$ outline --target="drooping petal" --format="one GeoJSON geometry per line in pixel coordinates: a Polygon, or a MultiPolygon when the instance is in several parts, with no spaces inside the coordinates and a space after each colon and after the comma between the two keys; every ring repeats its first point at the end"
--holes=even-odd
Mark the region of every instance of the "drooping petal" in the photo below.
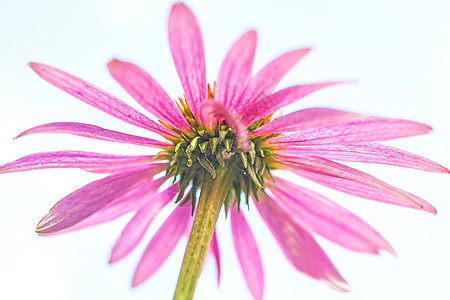
{"type": "Polygon", "coordinates": [[[147,162],[151,163],[154,157],[153,155],[145,156],[137,156],[117,155],[78,151],[57,151],[53,152],[44,152],[31,154],[12,162],[6,164],[0,167],[0,173],[7,173],[31,170],[49,168],[81,168],[83,169],[109,167],[110,168],[147,162]]]}
{"type": "Polygon", "coordinates": [[[219,71],[215,88],[215,98],[217,102],[221,103],[227,107],[233,108],[240,99],[243,92],[251,76],[252,68],[256,45],[256,32],[253,30],[247,32],[236,41],[227,54],[219,71]]]}
{"type": "Polygon", "coordinates": [[[268,199],[261,193],[259,202],[254,201],[262,218],[267,225],[286,256],[296,269],[307,274],[312,277],[323,281],[333,288],[340,291],[349,291],[350,287],[343,277],[339,273],[329,258],[312,236],[301,226],[297,223],[292,221],[289,215],[268,199]]]}
{"type": "Polygon", "coordinates": [[[288,52],[276,58],[263,67],[252,79],[245,93],[235,108],[235,111],[241,114],[258,99],[264,96],[272,94],[273,90],[292,67],[310,51],[307,47],[303,49],[299,49],[288,52]]]}
{"type": "Polygon", "coordinates": [[[317,83],[300,85],[289,87],[272,94],[266,93],[260,95],[243,113],[243,118],[248,125],[255,121],[275,112],[280,109],[302,98],[323,88],[334,85],[344,83],[342,82],[325,82],[323,83],[317,83]]]}
{"type": "Polygon", "coordinates": [[[84,102],[121,120],[159,134],[165,137],[173,137],[174,133],[168,129],[158,124],[123,102],[114,96],[83,80],[58,69],[43,64],[35,63],[30,63],[31,68],[42,78],[51,84],[84,102]]]}
{"type": "Polygon", "coordinates": [[[143,107],[154,116],[171,125],[176,127],[189,128],[188,124],[177,108],[174,102],[164,90],[149,74],[139,67],[133,64],[115,59],[108,63],[108,68],[111,74],[134,99],[143,107]]]}
{"type": "Polygon", "coordinates": [[[379,141],[424,134],[430,131],[432,128],[425,124],[407,120],[389,118],[371,117],[365,117],[363,118],[335,123],[305,130],[283,136],[270,139],[266,142],[273,145],[282,144],[293,144],[301,146],[333,144],[359,143],[379,141]]]}
{"type": "Polygon", "coordinates": [[[199,111],[200,119],[207,127],[211,127],[215,122],[216,117],[220,116],[224,118],[228,125],[230,125],[233,129],[237,139],[237,145],[238,149],[242,149],[244,151],[249,151],[251,147],[250,143],[249,134],[247,127],[243,124],[242,120],[225,106],[217,102],[213,101],[206,101],[201,104],[199,111]]]}
{"type": "Polygon", "coordinates": [[[210,249],[209,249],[212,253],[215,259],[217,270],[217,282],[218,286],[220,285],[221,271],[221,267],[220,252],[217,237],[217,233],[215,229],[210,243],[210,249]]]}
{"type": "Polygon", "coordinates": [[[312,181],[349,194],[368,199],[427,211],[435,214],[436,210],[433,206],[424,200],[418,197],[400,189],[390,185],[368,174],[350,167],[325,159],[317,157],[290,157],[280,156],[280,160],[282,160],[284,168],[312,181]]]}
{"type": "Polygon", "coordinates": [[[38,223],[36,232],[45,234],[54,233],[72,226],[80,222],[115,200],[125,196],[134,192],[146,182],[152,180],[152,176],[149,176],[147,169],[139,172],[134,171],[107,176],[107,177],[93,182],[73,192],[62,199],[52,207],[48,214],[38,223]]]}
{"type": "Polygon", "coordinates": [[[312,231],[342,246],[355,251],[377,254],[380,248],[394,255],[395,252],[390,244],[372,227],[360,218],[348,210],[325,197],[315,192],[285,180],[281,178],[275,177],[276,183],[267,182],[268,186],[275,197],[267,197],[269,201],[273,201],[288,214],[292,219],[303,227],[308,228],[312,231]]]}
{"type": "Polygon", "coordinates": [[[106,129],[93,125],[81,123],[69,122],[57,122],[55,123],[44,124],[29,129],[23,132],[16,137],[17,138],[32,134],[41,133],[60,133],[69,134],[107,141],[132,144],[160,148],[165,149],[173,145],[171,144],[148,138],[127,134],[120,132],[106,129]]]}
{"type": "Polygon", "coordinates": [[[174,249],[180,239],[185,233],[191,217],[191,206],[177,206],[174,211],[155,234],[145,250],[135,271],[132,286],[136,287],[154,274],[165,261],[174,249]]]}
{"type": "Polygon", "coordinates": [[[200,28],[198,23],[192,11],[183,3],[176,3],[172,8],[169,18],[169,41],[172,54],[176,69],[182,84],[189,105],[195,116],[198,116],[198,108],[201,102],[205,100],[207,96],[206,77],[205,62],[203,44],[200,28]]]}
{"type": "Polygon", "coordinates": [[[264,280],[263,269],[261,260],[256,242],[249,226],[243,215],[243,212],[238,212],[237,209],[232,208],[230,211],[230,216],[233,239],[235,248],[246,283],[254,299],[262,299],[264,290],[264,280]]]}
{"type": "Polygon", "coordinates": [[[113,247],[110,259],[110,263],[116,262],[123,258],[131,252],[143,237],[148,227],[162,208],[172,199],[166,196],[168,192],[164,191],[159,194],[147,199],[148,203],[141,208],[137,212],[124,229],[113,247]]]}
{"type": "Polygon", "coordinates": [[[361,116],[360,114],[328,108],[307,108],[285,115],[273,120],[251,132],[251,135],[258,136],[273,133],[279,133],[299,131],[324,125],[343,121],[361,116]]]}
{"type": "Polygon", "coordinates": [[[291,156],[298,155],[312,157],[320,157],[332,160],[385,164],[433,172],[449,173],[448,169],[428,159],[412,153],[386,145],[374,143],[358,143],[356,144],[332,145],[304,146],[285,146],[277,150],[277,154],[291,156]]]}

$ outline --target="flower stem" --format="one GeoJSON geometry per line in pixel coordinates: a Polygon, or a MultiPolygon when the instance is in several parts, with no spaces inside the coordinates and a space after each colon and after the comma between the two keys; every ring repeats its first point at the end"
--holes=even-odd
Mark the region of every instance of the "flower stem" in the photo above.
{"type": "Polygon", "coordinates": [[[209,174],[205,176],[205,180],[203,183],[199,200],[185,253],[173,299],[176,300],[191,300],[193,296],[202,268],[203,264],[222,205],[224,202],[231,186],[233,180],[234,172],[227,168],[218,168],[215,180],[209,174]]]}

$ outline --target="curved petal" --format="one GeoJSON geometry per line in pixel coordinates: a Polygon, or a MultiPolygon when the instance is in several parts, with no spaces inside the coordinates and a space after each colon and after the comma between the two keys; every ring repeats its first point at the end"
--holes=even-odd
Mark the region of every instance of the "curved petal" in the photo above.
{"type": "Polygon", "coordinates": [[[262,299],[264,290],[264,280],[263,269],[257,245],[253,235],[249,226],[243,215],[243,212],[238,212],[237,209],[230,209],[230,215],[231,225],[234,245],[246,283],[254,299],[262,299]]]}
{"type": "Polygon", "coordinates": [[[240,99],[243,92],[251,76],[252,68],[256,45],[256,32],[252,30],[247,32],[236,41],[227,54],[223,62],[219,71],[215,88],[215,95],[216,101],[232,109],[240,99]]]}
{"type": "Polygon", "coordinates": [[[168,143],[148,138],[127,134],[120,132],[106,129],[93,125],[81,123],[69,122],[55,122],[41,125],[31,128],[23,132],[16,137],[17,138],[32,134],[41,133],[62,133],[67,134],[114,142],[125,143],[160,148],[165,149],[174,145],[168,143]]]}
{"type": "Polygon", "coordinates": [[[320,126],[343,121],[362,116],[359,114],[328,108],[307,108],[285,115],[273,120],[251,132],[251,135],[256,136],[274,133],[278,133],[293,132],[312,128],[320,126]]]}
{"type": "Polygon", "coordinates": [[[174,211],[155,234],[145,250],[137,267],[133,279],[132,286],[136,287],[154,274],[170,255],[180,239],[185,233],[191,217],[191,206],[177,206],[174,211]]]}
{"type": "Polygon", "coordinates": [[[43,64],[35,63],[29,63],[30,67],[42,78],[56,87],[86,103],[121,120],[159,134],[167,138],[173,137],[175,133],[158,124],[123,102],[114,96],[83,80],[58,69],[43,64]]]}
{"type": "Polygon", "coordinates": [[[217,116],[222,116],[226,121],[233,129],[237,139],[237,147],[242,150],[248,152],[251,147],[248,130],[240,118],[223,105],[217,102],[213,101],[208,101],[202,103],[199,110],[200,119],[207,127],[211,127],[214,122],[214,118],[217,116]]]}
{"type": "Polygon", "coordinates": [[[173,199],[168,196],[167,189],[159,194],[152,197],[154,199],[147,199],[148,203],[139,209],[138,211],[123,230],[119,238],[113,247],[110,259],[110,263],[116,262],[123,258],[131,252],[143,237],[148,227],[162,208],[173,199]]]}
{"type": "Polygon", "coordinates": [[[176,69],[180,79],[188,102],[191,109],[195,116],[198,116],[197,112],[199,104],[207,98],[206,76],[205,63],[203,44],[200,28],[198,23],[192,11],[183,3],[176,3],[172,8],[169,18],[169,41],[172,54],[176,69]]]}
{"type": "Polygon", "coordinates": [[[359,162],[384,164],[412,168],[425,171],[433,172],[450,173],[448,169],[428,159],[412,153],[386,145],[374,143],[357,143],[355,144],[333,145],[305,146],[283,146],[283,148],[277,150],[277,154],[289,156],[298,156],[319,157],[332,160],[348,161],[359,162]]]}
{"type": "Polygon", "coordinates": [[[299,49],[288,52],[274,59],[263,67],[252,79],[245,93],[238,104],[235,108],[235,111],[241,114],[245,112],[249,106],[262,97],[272,94],[274,89],[291,68],[301,60],[311,49],[305,48],[303,49],[299,49]]]}
{"type": "Polygon", "coordinates": [[[262,218],[270,230],[288,259],[294,266],[298,270],[307,274],[312,277],[323,281],[333,288],[340,291],[349,291],[350,287],[343,277],[339,273],[329,258],[312,236],[301,226],[297,223],[292,221],[289,215],[287,214],[262,193],[261,193],[259,202],[254,201],[262,218]]]}
{"type": "Polygon", "coordinates": [[[153,155],[147,156],[134,156],[116,155],[79,151],[57,151],[53,152],[47,152],[35,153],[21,158],[15,161],[0,166],[0,173],[7,173],[39,169],[50,168],[83,168],[81,169],[108,167],[117,167],[146,162],[151,162],[154,157],[153,155]]]}
{"type": "Polygon", "coordinates": [[[152,180],[152,176],[149,177],[148,170],[138,172],[134,171],[111,175],[107,177],[93,182],[73,192],[54,205],[49,212],[38,224],[36,232],[45,234],[52,233],[65,229],[74,225],[85,219],[115,200],[125,196],[134,192],[145,183],[152,180]]]}
{"type": "Polygon", "coordinates": [[[300,85],[289,87],[272,94],[265,93],[260,95],[243,113],[243,118],[246,124],[250,124],[253,122],[273,113],[282,108],[302,98],[323,88],[334,85],[343,83],[345,82],[325,82],[323,83],[317,83],[300,85]]]}
{"type": "Polygon", "coordinates": [[[325,197],[315,192],[275,176],[276,183],[267,182],[268,186],[275,197],[268,197],[269,201],[273,201],[288,214],[290,215],[291,219],[298,223],[305,228],[309,228],[311,232],[314,232],[342,246],[355,251],[377,254],[379,249],[383,249],[395,256],[395,251],[389,243],[372,227],[363,220],[348,210],[325,197]]]}
{"type": "Polygon", "coordinates": [[[113,77],[140,105],[157,118],[176,127],[190,128],[188,124],[176,106],[174,102],[161,87],[149,74],[139,67],[133,64],[115,59],[108,63],[108,69],[113,77]]]}
{"type": "Polygon", "coordinates": [[[215,229],[210,243],[210,248],[215,259],[216,264],[217,268],[217,282],[218,286],[220,285],[221,271],[221,267],[220,252],[217,239],[217,233],[215,229]]]}
{"type": "Polygon", "coordinates": [[[359,143],[380,141],[418,135],[427,133],[432,129],[428,125],[407,120],[388,118],[370,117],[346,121],[309,129],[279,137],[272,138],[266,141],[271,145],[284,144],[293,144],[301,146],[333,144],[359,143]]]}
{"type": "Polygon", "coordinates": [[[346,193],[360,197],[373,200],[427,211],[435,214],[436,210],[433,206],[424,200],[418,197],[400,189],[390,185],[368,174],[350,167],[325,159],[317,157],[289,157],[279,156],[283,163],[282,168],[287,169],[303,177],[315,182],[346,193]]]}

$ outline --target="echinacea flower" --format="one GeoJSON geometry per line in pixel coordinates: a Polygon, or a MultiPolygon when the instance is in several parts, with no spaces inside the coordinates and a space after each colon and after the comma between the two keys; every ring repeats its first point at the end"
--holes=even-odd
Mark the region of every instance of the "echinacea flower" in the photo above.
{"type": "Polygon", "coordinates": [[[132,285],[137,286],[154,274],[170,254],[182,236],[191,232],[174,298],[191,299],[206,253],[210,249],[220,269],[220,256],[216,236],[212,234],[222,205],[231,223],[234,244],[247,286],[255,299],[263,298],[264,282],[263,270],[257,244],[241,207],[252,201],[288,259],[298,270],[324,282],[334,289],[348,291],[349,286],[314,238],[316,234],[353,251],[375,254],[382,250],[395,254],[389,243],[373,228],[351,212],[321,195],[280,177],[283,169],[322,185],[359,197],[424,210],[435,214],[435,208],[420,198],[390,185],[368,174],[339,163],[344,161],[387,164],[434,172],[449,173],[447,169],[425,158],[375,142],[427,133],[431,129],[426,125],[406,120],[369,116],[327,108],[308,108],[276,118],[274,112],[315,91],[341,82],[332,82],[298,85],[275,91],[278,84],[287,72],[308,53],[309,48],[291,51],[271,61],[253,76],[252,67],[256,44],[256,32],[248,31],[237,40],[225,57],[215,83],[207,85],[202,37],[195,16],[183,3],[173,5],[169,20],[169,40],[174,62],[185,93],[175,101],[142,69],[130,63],[114,60],[107,65],[111,74],[136,101],[160,122],[154,121],[110,94],[72,75],[44,64],[30,63],[31,68],[45,80],[82,101],[122,120],[160,135],[165,141],[131,135],[88,124],[62,122],[41,125],[23,132],[20,136],[38,133],[64,133],[115,142],[160,148],[159,155],[116,155],[77,151],[61,151],[32,154],[0,167],[0,173],[47,168],[77,168],[108,175],[81,188],[60,200],[38,224],[37,233],[45,235],[67,232],[111,220],[129,212],[135,213],[112,249],[110,261],[115,263],[134,249],[159,211],[173,199],[177,203],[173,212],[155,234],[145,250],[135,272],[132,285]]]}

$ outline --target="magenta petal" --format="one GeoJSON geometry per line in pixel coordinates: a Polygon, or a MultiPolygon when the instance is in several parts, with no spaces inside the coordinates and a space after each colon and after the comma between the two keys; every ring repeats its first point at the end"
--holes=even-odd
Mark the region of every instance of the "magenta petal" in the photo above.
{"type": "Polygon", "coordinates": [[[203,44],[200,28],[198,23],[192,11],[183,3],[176,3],[172,8],[169,18],[169,41],[174,63],[180,79],[189,105],[195,116],[198,116],[197,111],[199,106],[207,97],[205,62],[203,44]]]}
{"type": "Polygon", "coordinates": [[[262,263],[256,242],[249,226],[243,215],[243,212],[238,212],[237,209],[232,208],[230,211],[231,229],[232,227],[233,240],[235,248],[240,264],[243,273],[248,287],[254,299],[262,299],[264,290],[264,277],[262,263]]]}
{"type": "Polygon", "coordinates": [[[191,217],[191,206],[177,206],[174,211],[155,234],[145,250],[135,271],[132,286],[136,287],[154,274],[165,261],[174,249],[180,239],[185,233],[191,217]]]}
{"type": "Polygon", "coordinates": [[[293,144],[301,146],[333,144],[359,143],[379,141],[424,134],[432,130],[428,125],[407,120],[387,118],[371,117],[364,117],[353,120],[346,121],[300,131],[296,133],[270,139],[267,142],[273,145],[278,144],[293,144]]]}
{"type": "Polygon", "coordinates": [[[436,210],[433,206],[424,200],[418,197],[400,189],[390,185],[368,174],[350,167],[325,159],[317,157],[291,157],[279,156],[284,164],[284,168],[312,181],[349,194],[368,199],[417,209],[421,209],[435,214],[436,210]]]}
{"type": "Polygon", "coordinates": [[[218,102],[212,101],[206,101],[201,104],[199,111],[200,119],[207,127],[211,127],[215,122],[216,117],[220,116],[224,118],[228,125],[230,125],[233,129],[237,139],[237,148],[247,152],[251,149],[249,134],[246,126],[243,123],[241,119],[232,112],[226,107],[218,102]]]}
{"type": "Polygon", "coordinates": [[[154,199],[147,199],[148,203],[141,208],[129,222],[122,232],[120,237],[116,242],[113,248],[110,259],[110,264],[123,258],[130,253],[143,237],[148,227],[159,212],[172,198],[168,197],[165,190],[159,194],[152,197],[154,199]]]}
{"type": "Polygon", "coordinates": [[[214,256],[217,268],[217,282],[218,286],[220,285],[221,271],[221,267],[220,252],[218,243],[217,238],[217,233],[215,229],[210,243],[210,247],[209,250],[212,251],[213,256],[214,256]]]}
{"type": "Polygon", "coordinates": [[[47,152],[35,153],[21,158],[15,161],[0,166],[0,173],[7,173],[39,169],[50,168],[81,168],[83,169],[109,167],[110,168],[142,163],[150,163],[155,162],[152,155],[146,156],[137,156],[115,155],[89,152],[79,151],[56,151],[54,152],[47,152]]]}
{"type": "Polygon", "coordinates": [[[176,127],[189,128],[189,126],[173,101],[161,87],[149,74],[139,67],[133,64],[115,59],[108,63],[108,67],[111,74],[133,98],[149,112],[156,117],[167,123],[176,127]]]}
{"type": "Polygon", "coordinates": [[[342,82],[325,82],[323,83],[306,84],[302,85],[292,86],[272,94],[266,93],[259,95],[253,103],[249,105],[243,114],[243,118],[248,125],[255,121],[275,112],[280,109],[306,96],[323,88],[334,85],[344,83],[342,82]]]}
{"type": "Polygon", "coordinates": [[[49,212],[38,224],[36,232],[45,234],[52,233],[65,229],[76,224],[85,219],[110,203],[117,199],[132,193],[147,181],[152,180],[152,177],[148,175],[148,170],[136,172],[135,171],[111,175],[105,178],[93,182],[73,192],[54,205],[49,212]]]}
{"type": "Polygon", "coordinates": [[[16,138],[22,137],[30,134],[43,133],[60,133],[69,134],[91,138],[108,141],[115,142],[132,144],[153,147],[161,148],[165,149],[174,145],[168,143],[148,138],[127,134],[120,132],[106,129],[93,125],[81,123],[69,122],[58,122],[54,123],[44,124],[29,129],[19,134],[16,138]]]}
{"type": "Polygon", "coordinates": [[[274,133],[292,132],[316,127],[329,124],[343,121],[361,116],[360,114],[327,108],[307,108],[285,115],[273,120],[251,132],[252,135],[256,136],[274,133]]]}
{"type": "Polygon", "coordinates": [[[384,164],[411,168],[433,172],[449,173],[448,169],[430,160],[415,154],[399,149],[382,144],[372,143],[359,143],[357,144],[331,145],[305,146],[283,146],[283,148],[277,150],[277,154],[289,156],[298,156],[319,157],[332,160],[350,161],[357,162],[384,164]]]}
{"type": "Polygon", "coordinates": [[[58,69],[43,64],[35,63],[30,63],[31,68],[41,77],[48,82],[53,85],[84,102],[121,120],[159,134],[165,137],[170,137],[174,135],[174,133],[166,128],[158,124],[123,102],[114,96],[83,80],[58,69]]]}
{"type": "Polygon", "coordinates": [[[297,223],[292,221],[289,215],[282,210],[265,196],[261,193],[259,201],[255,203],[261,216],[276,239],[282,250],[288,259],[294,266],[298,270],[307,274],[312,277],[323,281],[333,288],[340,291],[347,291],[351,290],[348,284],[339,273],[324,251],[311,235],[297,223]]]}
{"type": "Polygon", "coordinates": [[[216,101],[232,109],[237,104],[250,78],[256,46],[256,32],[252,30],[247,32],[237,40],[227,54],[219,71],[215,88],[215,95],[216,101]]]}
{"type": "Polygon", "coordinates": [[[280,178],[276,177],[276,184],[268,182],[268,186],[275,197],[266,196],[270,201],[274,201],[281,208],[296,222],[302,226],[342,246],[355,251],[377,254],[379,249],[383,249],[395,256],[395,252],[390,244],[372,227],[363,220],[348,210],[325,197],[315,192],[280,178]]]}

